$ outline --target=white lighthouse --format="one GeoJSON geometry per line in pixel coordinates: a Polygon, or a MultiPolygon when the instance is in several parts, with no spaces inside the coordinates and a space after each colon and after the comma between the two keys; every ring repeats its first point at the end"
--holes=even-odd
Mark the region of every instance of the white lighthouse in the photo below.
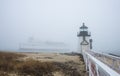
{"type": "Polygon", "coordinates": [[[90,39],[91,36],[89,32],[88,33],[88,28],[89,27],[85,26],[84,22],[83,24],[80,28],[80,30],[77,35],[78,38],[79,36],[79,40],[78,44],[79,42],[78,46],[79,48],[78,49],[80,52],[81,54],[84,50],[85,51],[92,49],[92,39],[90,39]]]}

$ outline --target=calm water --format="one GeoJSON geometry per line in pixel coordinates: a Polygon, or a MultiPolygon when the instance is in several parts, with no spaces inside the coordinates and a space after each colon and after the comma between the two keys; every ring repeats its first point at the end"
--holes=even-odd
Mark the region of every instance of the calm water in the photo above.
{"type": "Polygon", "coordinates": [[[62,53],[71,52],[67,49],[56,50],[46,49],[40,49],[42,50],[38,49],[34,49],[36,50],[30,49],[19,49],[18,52],[49,52],[58,53],[62,53]]]}

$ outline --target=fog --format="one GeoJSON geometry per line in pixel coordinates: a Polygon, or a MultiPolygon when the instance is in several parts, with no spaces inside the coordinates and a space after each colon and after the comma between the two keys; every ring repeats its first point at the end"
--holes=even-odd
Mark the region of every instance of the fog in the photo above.
{"type": "Polygon", "coordinates": [[[70,50],[73,51],[77,51],[77,42],[78,44],[77,32],[79,31],[79,27],[82,25],[83,21],[87,27],[88,26],[90,33],[91,31],[93,42],[93,49],[96,51],[100,51],[104,52],[109,51],[115,51],[119,52],[120,50],[120,46],[119,48],[120,42],[120,0],[0,0],[0,49],[3,50],[17,50],[19,47],[19,43],[23,43],[27,41],[29,37],[33,37],[38,40],[42,41],[46,41],[63,42],[68,45],[70,50]]]}

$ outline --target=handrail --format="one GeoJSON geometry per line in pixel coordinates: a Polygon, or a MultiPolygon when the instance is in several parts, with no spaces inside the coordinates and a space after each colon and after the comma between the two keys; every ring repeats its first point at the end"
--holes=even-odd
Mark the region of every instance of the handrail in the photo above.
{"type": "Polygon", "coordinates": [[[86,66],[87,71],[89,68],[89,76],[120,76],[120,58],[113,56],[109,55],[96,52],[92,51],[83,51],[83,56],[86,66]]]}
{"type": "Polygon", "coordinates": [[[113,56],[105,54],[101,54],[96,52],[91,51],[87,51],[94,56],[96,58],[106,64],[111,68],[120,74],[120,58],[113,56]]]}

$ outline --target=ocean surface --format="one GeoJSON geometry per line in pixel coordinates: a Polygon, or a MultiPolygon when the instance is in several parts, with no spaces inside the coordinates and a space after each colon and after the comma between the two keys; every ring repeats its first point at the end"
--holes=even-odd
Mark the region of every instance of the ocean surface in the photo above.
{"type": "Polygon", "coordinates": [[[55,53],[66,53],[71,51],[67,49],[56,50],[46,49],[45,49],[20,49],[16,51],[21,52],[42,52],[55,53]]]}

